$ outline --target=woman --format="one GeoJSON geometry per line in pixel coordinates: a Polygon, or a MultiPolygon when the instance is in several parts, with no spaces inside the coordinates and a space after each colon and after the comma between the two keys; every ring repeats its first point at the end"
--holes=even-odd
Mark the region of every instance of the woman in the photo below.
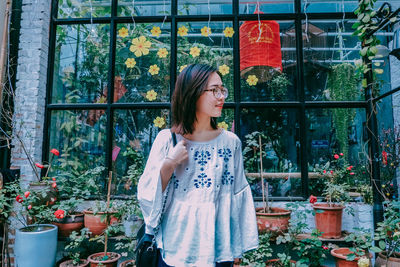
{"type": "Polygon", "coordinates": [[[234,133],[217,128],[216,117],[221,116],[222,108],[229,91],[223,87],[221,78],[215,68],[205,65],[196,64],[187,66],[178,76],[172,100],[172,111],[173,125],[171,130],[162,130],[157,136],[154,142],[143,174],[138,183],[138,197],[146,225],[146,233],[152,234],[158,223],[166,193],[168,191],[166,206],[160,229],[156,237],[157,246],[160,251],[159,266],[196,266],[200,267],[215,266],[232,266],[234,258],[238,258],[246,251],[257,248],[258,244],[258,237],[254,205],[250,189],[244,174],[240,139],[234,133]],[[171,139],[171,131],[176,133],[178,143],[174,148],[171,139]]]}

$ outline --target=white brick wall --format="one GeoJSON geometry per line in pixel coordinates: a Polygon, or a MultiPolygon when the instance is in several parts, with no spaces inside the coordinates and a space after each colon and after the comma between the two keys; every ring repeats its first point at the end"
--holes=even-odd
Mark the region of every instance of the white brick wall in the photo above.
{"type": "MultiPolygon", "coordinates": [[[[14,116],[15,130],[22,139],[29,153],[35,162],[40,162],[42,155],[43,130],[44,118],[44,110],[46,90],[47,65],[49,36],[50,14],[51,0],[24,0],[22,6],[20,37],[20,41],[18,57],[17,79],[15,91],[16,95],[15,102],[15,112],[14,116]]],[[[18,140],[14,139],[13,143],[15,147],[12,149],[11,162],[12,166],[21,167],[21,178],[24,185],[36,179],[34,172],[27,159],[18,140]]]]}

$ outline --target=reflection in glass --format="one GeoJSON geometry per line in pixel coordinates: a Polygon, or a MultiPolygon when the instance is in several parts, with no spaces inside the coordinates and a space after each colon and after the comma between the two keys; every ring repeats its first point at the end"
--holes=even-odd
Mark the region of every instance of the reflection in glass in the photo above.
{"type": "Polygon", "coordinates": [[[261,1],[254,1],[240,0],[239,3],[239,12],[242,14],[252,14],[256,12],[257,6],[258,5],[258,9],[263,13],[271,14],[272,13],[294,13],[294,0],[283,0],[261,1]]]}
{"type": "Polygon", "coordinates": [[[240,58],[241,92],[241,97],[243,101],[274,101],[295,100],[297,96],[294,87],[296,71],[296,60],[294,30],[294,23],[281,21],[280,22],[263,20],[265,21],[247,21],[240,24],[240,58]]]}
{"type": "Polygon", "coordinates": [[[233,36],[235,33],[231,22],[192,22],[190,23],[178,23],[178,42],[177,68],[178,74],[189,64],[199,63],[206,64],[216,67],[221,74],[224,85],[229,91],[229,95],[225,102],[233,101],[233,36]]]}
{"type": "Polygon", "coordinates": [[[64,25],[57,28],[53,82],[52,103],[107,103],[107,81],[109,53],[109,25],[96,24],[90,25],[64,25]]]}
{"type": "Polygon", "coordinates": [[[321,195],[326,176],[322,177],[318,175],[328,168],[334,160],[334,154],[340,155],[342,161],[354,167],[352,170],[355,174],[354,176],[347,176],[345,182],[351,186],[357,186],[358,183],[369,184],[369,179],[365,170],[367,163],[368,154],[366,141],[365,116],[365,110],[361,109],[350,109],[338,108],[336,109],[311,109],[306,111],[307,147],[307,151],[309,166],[309,177],[311,178],[309,183],[311,194],[316,195],[321,195]]]}
{"type": "Polygon", "coordinates": [[[112,169],[115,174],[116,172],[115,189],[117,191],[112,194],[132,194],[136,193],[136,189],[137,183],[143,171],[144,166],[152,145],[159,131],[169,127],[169,110],[157,110],[152,109],[148,110],[117,110],[114,114],[113,131],[114,129],[114,138],[112,152],[112,169]]]}
{"type": "Polygon", "coordinates": [[[304,72],[306,100],[325,101],[350,101],[361,100],[361,76],[356,70],[355,62],[360,58],[359,52],[360,44],[357,37],[352,35],[354,30],[352,29],[353,21],[344,20],[342,21],[312,21],[304,22],[302,26],[303,32],[304,60],[304,72]]]}
{"type": "Polygon", "coordinates": [[[119,24],[117,28],[117,41],[115,69],[116,76],[120,81],[120,85],[114,89],[114,102],[169,102],[170,72],[170,23],[150,23],[148,24],[119,24]],[[116,94],[119,97],[115,98],[116,94]]]}
{"type": "Polygon", "coordinates": [[[58,18],[76,18],[99,17],[109,17],[111,14],[111,0],[77,0],[73,1],[69,0],[58,0],[58,18]]]}
{"type": "Polygon", "coordinates": [[[221,14],[232,14],[232,0],[198,0],[194,1],[184,0],[178,0],[178,15],[203,15],[214,14],[212,15],[221,14]]]}
{"type": "Polygon", "coordinates": [[[133,18],[136,16],[165,16],[171,14],[171,0],[147,1],[142,1],[122,0],[118,0],[118,16],[128,16],[133,18]]]}
{"type": "Polygon", "coordinates": [[[269,196],[297,196],[301,194],[301,182],[299,154],[299,145],[298,112],[294,109],[243,109],[241,113],[241,132],[244,148],[243,152],[245,168],[249,182],[255,196],[262,196],[260,176],[259,143],[260,135],[262,144],[263,176],[269,184],[269,196]]]}
{"type": "MultiPolygon", "coordinates": [[[[105,167],[106,121],[105,110],[78,110],[74,111],[68,110],[62,111],[52,111],[51,116],[51,122],[49,130],[49,147],[58,149],[60,152],[60,157],[56,160],[54,160],[52,168],[54,176],[59,177],[76,177],[83,174],[88,170],[92,170],[96,167],[105,167]]],[[[102,184],[105,180],[105,177],[97,177],[102,184]]]]}

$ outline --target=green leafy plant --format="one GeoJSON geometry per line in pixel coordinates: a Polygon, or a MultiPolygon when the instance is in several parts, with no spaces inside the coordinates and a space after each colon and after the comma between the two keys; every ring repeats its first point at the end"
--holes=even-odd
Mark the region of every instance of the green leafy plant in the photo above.
{"type": "Polygon", "coordinates": [[[70,241],[69,242],[65,247],[65,251],[69,253],[68,254],[71,259],[74,266],[79,266],[80,262],[81,264],[81,260],[83,249],[83,244],[87,241],[89,240],[89,232],[88,228],[82,228],[79,233],[75,231],[72,232],[69,237],[70,241]]]}
{"type": "Polygon", "coordinates": [[[369,258],[369,252],[372,246],[372,233],[367,231],[367,230],[359,228],[356,228],[355,231],[346,236],[345,239],[346,242],[351,242],[353,246],[348,249],[353,253],[351,253],[347,255],[347,259],[348,261],[352,261],[357,257],[365,257],[369,258]]]}
{"type": "Polygon", "coordinates": [[[249,265],[257,267],[264,267],[267,260],[271,257],[272,257],[272,249],[270,245],[270,241],[271,235],[270,233],[266,233],[259,236],[259,247],[255,250],[250,251],[245,253],[242,260],[241,265],[249,265]]]}
{"type": "Polygon", "coordinates": [[[376,228],[374,237],[375,243],[371,250],[377,253],[385,253],[388,258],[394,256],[395,252],[400,252],[400,201],[396,200],[391,202],[387,201],[384,204],[384,220],[378,223],[378,227],[376,228]]]}
{"type": "Polygon", "coordinates": [[[328,246],[324,246],[322,242],[319,238],[321,235],[316,228],[312,232],[310,238],[303,239],[299,241],[297,248],[297,253],[300,258],[297,263],[303,264],[310,267],[317,267],[322,266],[326,258],[326,255],[329,250],[328,246]]]}

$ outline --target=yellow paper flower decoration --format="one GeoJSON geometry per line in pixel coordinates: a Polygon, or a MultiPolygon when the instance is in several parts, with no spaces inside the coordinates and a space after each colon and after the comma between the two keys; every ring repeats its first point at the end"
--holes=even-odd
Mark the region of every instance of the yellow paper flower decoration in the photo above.
{"type": "Polygon", "coordinates": [[[187,35],[188,31],[188,29],[184,26],[182,26],[178,28],[178,35],[182,36],[182,37],[187,35]]]}
{"type": "Polygon", "coordinates": [[[190,54],[192,57],[196,57],[200,55],[200,49],[197,47],[194,47],[190,48],[190,54]]]}
{"type": "Polygon", "coordinates": [[[182,72],[187,66],[188,65],[184,65],[180,67],[179,72],[182,72]]]}
{"type": "Polygon", "coordinates": [[[159,36],[161,33],[160,27],[156,26],[154,26],[151,31],[152,35],[158,37],[159,37],[159,36]]]}
{"type": "Polygon", "coordinates": [[[124,27],[122,27],[122,28],[118,30],[118,35],[123,38],[128,36],[128,29],[124,27]]]}
{"type": "Polygon", "coordinates": [[[151,46],[151,42],[147,40],[145,36],[140,36],[139,38],[135,38],[132,40],[132,44],[130,47],[130,51],[134,53],[136,57],[140,57],[140,56],[149,54],[149,49],[151,46]]]}
{"type": "Polygon", "coordinates": [[[357,262],[358,267],[369,267],[370,265],[370,261],[367,257],[363,256],[365,257],[361,257],[357,262]]]}
{"type": "Polygon", "coordinates": [[[101,96],[97,101],[96,103],[106,103],[107,102],[107,98],[105,96],[101,96]]]}
{"type": "Polygon", "coordinates": [[[150,101],[151,101],[155,100],[157,96],[157,91],[156,93],[153,89],[148,91],[147,91],[146,95],[146,99],[150,101]]]}
{"type": "Polygon", "coordinates": [[[166,48],[160,48],[157,53],[158,57],[161,58],[166,58],[168,54],[168,52],[166,48]]]}
{"type": "Polygon", "coordinates": [[[129,58],[125,61],[125,65],[128,67],[126,68],[133,68],[136,64],[136,62],[134,58],[129,58]]]}
{"type": "Polygon", "coordinates": [[[227,123],[223,121],[224,122],[221,122],[217,124],[218,128],[222,128],[226,130],[228,130],[228,124],[227,123]]]}
{"type": "Polygon", "coordinates": [[[257,84],[258,80],[258,78],[254,75],[249,75],[246,81],[247,81],[248,84],[252,86],[257,84]]]}
{"type": "Polygon", "coordinates": [[[159,128],[161,128],[165,125],[165,121],[163,117],[161,117],[157,116],[153,121],[154,125],[155,126],[159,128]]]}
{"type": "Polygon", "coordinates": [[[234,33],[234,31],[232,27],[227,27],[224,29],[224,33],[225,37],[232,37],[234,33]]]}
{"type": "Polygon", "coordinates": [[[202,35],[206,37],[208,37],[211,33],[211,29],[209,27],[205,26],[201,29],[201,35],[202,35]]]}
{"type": "Polygon", "coordinates": [[[148,70],[151,75],[155,75],[159,73],[160,68],[155,64],[153,65],[151,65],[149,69],[150,70],[148,70]]]}
{"type": "Polygon", "coordinates": [[[224,76],[229,73],[230,69],[226,64],[219,66],[219,72],[224,76]]]}

